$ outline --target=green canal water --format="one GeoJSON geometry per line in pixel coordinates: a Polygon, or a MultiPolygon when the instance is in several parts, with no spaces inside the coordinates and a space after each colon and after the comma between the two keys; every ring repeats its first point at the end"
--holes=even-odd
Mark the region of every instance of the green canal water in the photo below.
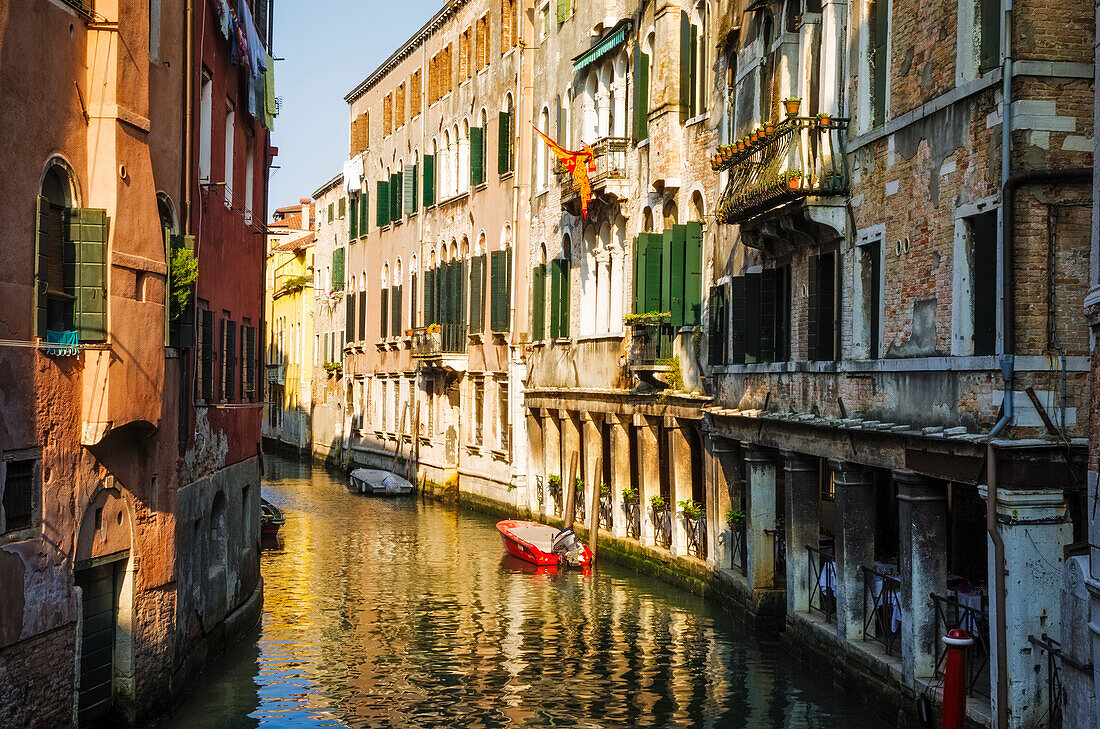
{"type": "Polygon", "coordinates": [[[212,665],[165,726],[174,729],[232,729],[250,727],[698,727],[883,729],[888,725],[853,698],[785,655],[777,645],[759,640],[720,609],[664,583],[605,562],[591,574],[535,574],[505,555],[492,518],[410,498],[395,501],[350,493],[342,479],[322,469],[267,456],[263,495],[282,509],[287,519],[277,543],[262,552],[265,599],[262,623],[254,636],[212,665]]]}

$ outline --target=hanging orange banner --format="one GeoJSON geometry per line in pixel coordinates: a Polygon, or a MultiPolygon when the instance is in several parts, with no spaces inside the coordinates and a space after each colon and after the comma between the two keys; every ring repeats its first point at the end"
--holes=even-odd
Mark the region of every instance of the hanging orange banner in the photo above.
{"type": "Polygon", "coordinates": [[[532,124],[535,130],[559,159],[576,181],[580,190],[582,217],[587,218],[588,206],[592,196],[592,190],[589,178],[589,172],[595,172],[595,153],[589,145],[582,143],[581,151],[570,151],[563,148],[532,124]]]}

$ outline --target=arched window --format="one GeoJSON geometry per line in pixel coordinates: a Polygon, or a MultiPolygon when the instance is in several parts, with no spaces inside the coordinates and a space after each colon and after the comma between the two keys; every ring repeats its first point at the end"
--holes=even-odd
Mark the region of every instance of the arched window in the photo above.
{"type": "Polygon", "coordinates": [[[695,190],[691,197],[690,220],[702,223],[706,221],[705,203],[701,191],[695,190]]]}
{"type": "Polygon", "coordinates": [[[36,223],[35,298],[35,335],[43,339],[62,340],[61,333],[77,331],[80,341],[102,341],[106,335],[106,267],[105,263],[106,231],[105,211],[78,209],[75,183],[67,164],[58,158],[48,163],[41,182],[36,223]],[[66,224],[75,216],[79,216],[80,226],[66,224]],[[76,239],[71,233],[76,230],[76,239]]]}
{"type": "Polygon", "coordinates": [[[726,81],[725,88],[725,113],[726,117],[725,132],[725,143],[731,143],[736,137],[736,127],[737,121],[736,116],[738,61],[738,46],[735,33],[731,33],[725,53],[726,81]]]}
{"type": "Polygon", "coordinates": [[[462,123],[462,136],[460,137],[459,154],[458,171],[459,191],[465,191],[471,187],[470,164],[470,144],[471,142],[469,121],[464,119],[462,123]]]}
{"type": "MultiPolygon", "coordinates": [[[[533,141],[536,146],[536,190],[540,192],[546,189],[549,183],[550,154],[547,144],[536,134],[533,141]]],[[[545,106],[540,113],[538,126],[541,131],[549,136],[549,111],[545,106]]]]}
{"type": "Polygon", "coordinates": [[[704,112],[707,108],[708,74],[708,67],[707,50],[709,46],[708,31],[708,9],[706,0],[700,0],[693,8],[691,18],[691,48],[693,55],[691,62],[691,76],[692,87],[690,91],[689,102],[690,116],[695,116],[704,112]]]}
{"type": "Polygon", "coordinates": [[[648,206],[643,209],[642,222],[643,232],[653,232],[654,223],[653,210],[648,206]]]}
{"type": "Polygon", "coordinates": [[[437,168],[440,172],[439,187],[441,200],[450,197],[450,163],[449,159],[451,150],[450,131],[445,129],[443,135],[442,147],[440,151],[441,162],[437,163],[437,168]]]}
{"type": "Polygon", "coordinates": [[[662,210],[664,222],[664,229],[667,230],[678,224],[678,212],[675,200],[671,198],[665,202],[662,210]]]}
{"type": "Polygon", "coordinates": [[[760,65],[758,70],[759,76],[759,103],[760,121],[764,121],[772,118],[772,94],[773,72],[770,61],[774,42],[774,27],[771,15],[767,15],[762,22],[760,38],[762,44],[760,65]]]}

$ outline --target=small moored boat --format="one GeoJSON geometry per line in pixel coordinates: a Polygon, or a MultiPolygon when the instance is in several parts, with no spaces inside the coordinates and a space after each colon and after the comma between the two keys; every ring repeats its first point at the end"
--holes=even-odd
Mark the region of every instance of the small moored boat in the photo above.
{"type": "Polygon", "coordinates": [[[352,471],[350,475],[350,484],[353,489],[363,493],[368,493],[378,495],[406,495],[413,492],[413,484],[406,479],[391,472],[377,469],[360,468],[352,471]]]}
{"type": "Polygon", "coordinates": [[[285,517],[277,507],[265,499],[261,498],[260,502],[261,520],[261,537],[273,537],[277,535],[281,527],[285,522],[285,517]]]}
{"type": "Polygon", "coordinates": [[[515,557],[539,566],[564,564],[576,567],[588,567],[591,563],[591,551],[576,536],[572,528],[558,530],[550,526],[534,522],[509,520],[498,522],[497,528],[501,535],[506,550],[515,557]]]}

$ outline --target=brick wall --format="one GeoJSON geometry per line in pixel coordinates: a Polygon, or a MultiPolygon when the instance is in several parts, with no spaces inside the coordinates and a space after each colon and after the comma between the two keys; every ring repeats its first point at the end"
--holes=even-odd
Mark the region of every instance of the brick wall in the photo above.
{"type": "Polygon", "coordinates": [[[43,633],[0,650],[0,727],[34,727],[41,729],[72,726],[74,712],[75,648],[76,623],[69,623],[53,630],[43,633]]]}

